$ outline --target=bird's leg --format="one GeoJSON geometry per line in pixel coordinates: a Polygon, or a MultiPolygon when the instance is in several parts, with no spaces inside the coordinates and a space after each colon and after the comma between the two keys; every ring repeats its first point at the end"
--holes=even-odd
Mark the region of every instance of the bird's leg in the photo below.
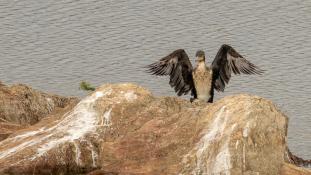
{"type": "Polygon", "coordinates": [[[192,103],[198,103],[205,102],[205,101],[195,98],[191,98],[190,101],[192,103]]]}
{"type": "Polygon", "coordinates": [[[208,103],[213,103],[214,93],[214,89],[212,88],[210,93],[210,97],[208,101],[208,103]]]}
{"type": "Polygon", "coordinates": [[[192,98],[191,96],[190,101],[191,103],[194,102],[195,98],[192,98]]]}

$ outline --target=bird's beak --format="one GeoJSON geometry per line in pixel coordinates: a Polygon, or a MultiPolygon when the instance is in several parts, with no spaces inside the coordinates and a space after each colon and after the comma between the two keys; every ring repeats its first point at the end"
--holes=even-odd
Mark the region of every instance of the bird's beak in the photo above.
{"type": "Polygon", "coordinates": [[[199,62],[199,57],[196,57],[195,62],[199,63],[197,62],[199,62]]]}
{"type": "Polygon", "coordinates": [[[196,57],[195,63],[196,62],[200,62],[204,60],[204,58],[200,57],[196,57]]]}

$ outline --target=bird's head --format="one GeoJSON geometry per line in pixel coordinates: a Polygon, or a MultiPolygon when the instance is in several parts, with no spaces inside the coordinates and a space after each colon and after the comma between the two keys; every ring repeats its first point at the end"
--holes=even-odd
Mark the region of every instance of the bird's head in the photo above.
{"type": "Polygon", "coordinates": [[[196,53],[196,62],[200,63],[201,62],[205,62],[205,55],[204,51],[200,50],[199,49],[196,53]]]}

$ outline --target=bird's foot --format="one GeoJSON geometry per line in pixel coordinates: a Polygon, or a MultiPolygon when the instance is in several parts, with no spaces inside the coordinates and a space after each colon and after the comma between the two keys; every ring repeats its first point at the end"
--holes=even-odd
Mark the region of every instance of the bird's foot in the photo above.
{"type": "Polygon", "coordinates": [[[190,98],[190,102],[192,103],[196,100],[198,100],[194,98],[190,98]]]}
{"type": "Polygon", "coordinates": [[[203,101],[195,98],[190,98],[190,102],[192,103],[196,103],[201,102],[203,101]]]}
{"type": "Polygon", "coordinates": [[[190,98],[190,102],[192,103],[196,103],[202,101],[196,98],[190,98]]]}
{"type": "Polygon", "coordinates": [[[213,101],[209,101],[211,100],[207,101],[206,101],[194,98],[190,98],[190,102],[193,103],[213,103],[213,101]]]}

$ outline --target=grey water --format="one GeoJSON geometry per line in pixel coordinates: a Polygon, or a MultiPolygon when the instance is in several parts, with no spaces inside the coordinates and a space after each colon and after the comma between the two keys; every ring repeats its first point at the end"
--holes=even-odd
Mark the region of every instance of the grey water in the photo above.
{"type": "Polygon", "coordinates": [[[231,80],[224,93],[216,93],[216,100],[225,96],[242,93],[255,94],[272,100],[289,118],[288,140],[290,148],[295,154],[304,158],[311,158],[311,47],[311,1],[303,0],[272,0],[250,1],[232,0],[228,1],[212,0],[189,0],[185,1],[175,0],[114,0],[72,0],[50,1],[22,0],[0,0],[0,81],[9,84],[22,83],[27,84],[37,89],[62,95],[83,97],[87,94],[78,89],[80,81],[85,80],[95,85],[100,85],[106,83],[133,82],[150,89],[154,94],[164,96],[175,96],[173,90],[169,87],[167,78],[151,76],[145,73],[142,67],[165,56],[174,50],[180,48],[184,48],[193,61],[194,55],[197,49],[204,49],[210,64],[221,44],[226,43],[231,45],[246,58],[267,71],[261,76],[234,76],[231,80]]]}

